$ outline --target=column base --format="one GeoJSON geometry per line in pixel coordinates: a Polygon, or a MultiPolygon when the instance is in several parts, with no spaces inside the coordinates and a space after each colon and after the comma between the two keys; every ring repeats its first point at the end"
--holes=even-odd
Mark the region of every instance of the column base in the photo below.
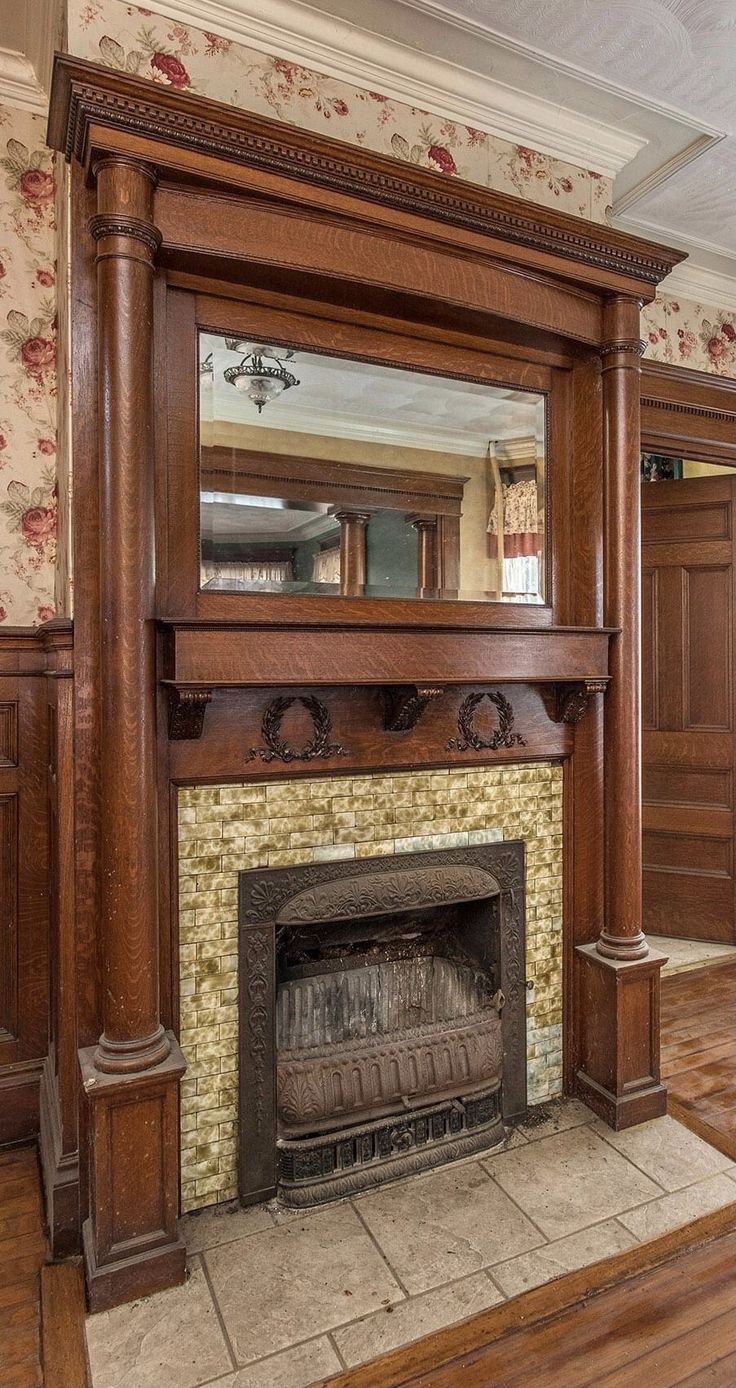
{"type": "Polygon", "coordinates": [[[660,1040],[659,998],[661,969],[666,960],[665,955],[651,948],[643,958],[627,961],[607,958],[599,953],[596,944],[576,947],[577,1007],[581,1023],[580,1054],[575,1083],[578,1096],[614,1129],[620,1130],[662,1115],[666,1112],[667,1094],[660,1080],[659,1046],[660,1040]]]}
{"type": "Polygon", "coordinates": [[[112,1075],[95,1068],[96,1047],[78,1052],[86,1110],[89,1216],[83,1227],[84,1254],[90,1310],[99,1311],[183,1282],[185,1274],[185,1249],[177,1230],[179,1172],[178,1086],[187,1064],[172,1033],[167,1033],[170,1054],[159,1065],[138,1073],[112,1075]]]}

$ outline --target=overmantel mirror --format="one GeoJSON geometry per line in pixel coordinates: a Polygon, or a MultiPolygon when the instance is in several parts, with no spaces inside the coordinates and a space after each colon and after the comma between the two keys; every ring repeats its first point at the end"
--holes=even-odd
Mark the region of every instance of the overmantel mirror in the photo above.
{"type": "Polygon", "coordinates": [[[199,331],[200,592],[469,600],[544,605],[548,600],[546,472],[547,404],[541,393],[356,359],[207,331],[199,331]]]}

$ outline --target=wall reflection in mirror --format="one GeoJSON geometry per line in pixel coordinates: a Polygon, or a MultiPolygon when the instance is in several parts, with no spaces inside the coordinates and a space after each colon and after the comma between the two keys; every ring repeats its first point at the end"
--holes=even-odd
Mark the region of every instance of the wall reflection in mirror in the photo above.
{"type": "Polygon", "coordinates": [[[201,588],[206,591],[304,593],[352,596],[419,597],[535,603],[545,602],[545,401],[543,395],[352,360],[202,332],[199,337],[201,545],[201,588]]]}

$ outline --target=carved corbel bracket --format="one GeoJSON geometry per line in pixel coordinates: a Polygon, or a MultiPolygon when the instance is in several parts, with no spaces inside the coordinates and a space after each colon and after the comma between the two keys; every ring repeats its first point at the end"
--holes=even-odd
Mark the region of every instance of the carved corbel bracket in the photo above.
{"type": "Polygon", "coordinates": [[[409,685],[389,685],[383,688],[384,716],[384,729],[393,732],[402,732],[412,730],[417,724],[430,703],[442,695],[444,688],[440,686],[409,685]]]}
{"type": "Polygon", "coordinates": [[[550,718],[555,722],[576,725],[583,719],[588,710],[591,699],[596,695],[605,693],[608,683],[608,679],[585,679],[574,682],[558,683],[545,691],[545,700],[550,718]]]}
{"type": "Polygon", "coordinates": [[[168,735],[170,740],[195,740],[201,738],[206,710],[212,698],[212,690],[199,688],[195,689],[170,685],[168,689],[169,706],[168,711],[168,735]]]}

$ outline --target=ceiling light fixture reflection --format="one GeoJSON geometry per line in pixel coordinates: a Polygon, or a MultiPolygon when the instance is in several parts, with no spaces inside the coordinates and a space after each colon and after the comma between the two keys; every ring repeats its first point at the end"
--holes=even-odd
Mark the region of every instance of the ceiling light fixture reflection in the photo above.
{"type": "Polygon", "coordinates": [[[260,413],[265,405],[292,387],[300,384],[299,380],[283,366],[283,362],[292,358],[294,354],[292,350],[278,351],[274,349],[255,345],[238,365],[227,368],[223,373],[226,381],[248,397],[260,413]]]}

